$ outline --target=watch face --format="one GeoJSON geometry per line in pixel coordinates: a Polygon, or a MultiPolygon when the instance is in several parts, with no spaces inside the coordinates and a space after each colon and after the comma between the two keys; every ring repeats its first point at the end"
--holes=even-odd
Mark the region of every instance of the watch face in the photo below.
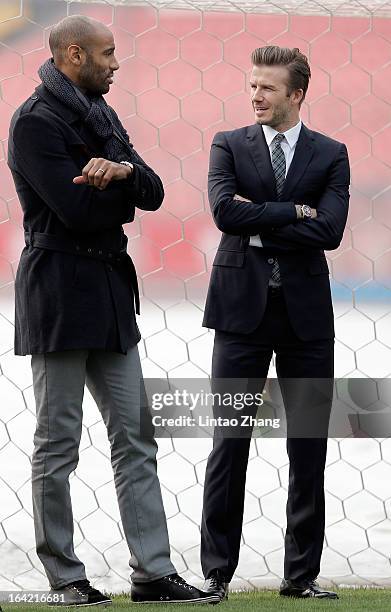
{"type": "Polygon", "coordinates": [[[302,210],[304,217],[311,217],[311,207],[307,205],[303,205],[302,208],[302,210]]]}

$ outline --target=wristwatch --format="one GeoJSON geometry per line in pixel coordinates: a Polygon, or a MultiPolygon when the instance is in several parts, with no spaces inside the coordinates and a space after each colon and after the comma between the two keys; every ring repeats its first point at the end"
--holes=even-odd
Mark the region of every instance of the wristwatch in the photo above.
{"type": "Polygon", "coordinates": [[[127,161],[121,161],[120,164],[127,166],[131,169],[132,173],[134,168],[134,167],[132,163],[127,161]]]}
{"type": "Polygon", "coordinates": [[[299,206],[300,214],[300,218],[304,220],[312,218],[312,214],[310,205],[302,204],[300,205],[299,206]]]}

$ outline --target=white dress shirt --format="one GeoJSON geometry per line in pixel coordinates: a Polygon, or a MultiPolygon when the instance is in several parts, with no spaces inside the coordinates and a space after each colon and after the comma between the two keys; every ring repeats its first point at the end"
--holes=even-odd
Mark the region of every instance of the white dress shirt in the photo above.
{"type": "MultiPolygon", "coordinates": [[[[284,153],[286,161],[286,167],[285,178],[286,176],[293,158],[302,125],[301,119],[297,124],[285,132],[283,131],[285,138],[281,143],[281,147],[284,153]]],[[[274,138],[279,132],[270,126],[266,125],[262,125],[262,127],[271,158],[272,153],[272,142],[274,138]]],[[[256,235],[252,236],[251,235],[249,244],[253,246],[263,247],[259,234],[256,235]]]]}

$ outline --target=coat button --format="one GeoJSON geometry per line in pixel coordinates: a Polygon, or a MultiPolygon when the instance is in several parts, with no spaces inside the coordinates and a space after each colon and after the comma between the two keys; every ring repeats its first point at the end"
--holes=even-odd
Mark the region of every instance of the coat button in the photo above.
{"type": "Polygon", "coordinates": [[[87,251],[88,253],[92,253],[92,248],[88,248],[87,251]]]}
{"type": "Polygon", "coordinates": [[[274,259],[273,258],[270,258],[266,261],[270,264],[273,264],[274,263],[274,259]]]}
{"type": "Polygon", "coordinates": [[[103,253],[102,250],[99,250],[98,253],[100,255],[104,254],[103,253]]]}
{"type": "Polygon", "coordinates": [[[75,251],[80,251],[80,246],[78,245],[76,245],[75,249],[77,250],[75,251]]]}

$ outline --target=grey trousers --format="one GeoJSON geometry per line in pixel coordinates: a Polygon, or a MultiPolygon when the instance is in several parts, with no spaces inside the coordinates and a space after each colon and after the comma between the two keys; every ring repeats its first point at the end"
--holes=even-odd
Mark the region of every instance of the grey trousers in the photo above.
{"type": "Polygon", "coordinates": [[[165,514],[156,469],[157,446],[152,435],[140,438],[140,419],[150,419],[142,399],[142,373],[137,347],[132,347],[126,355],[98,350],[79,350],[50,353],[32,356],[33,381],[37,412],[37,426],[34,438],[34,450],[32,462],[32,491],[37,553],[43,564],[52,588],[60,588],[73,581],[86,579],[85,566],[75,555],[73,541],[73,519],[68,476],[77,468],[82,427],[82,405],[85,383],[95,400],[107,428],[116,490],[124,533],[131,554],[129,565],[133,568],[132,581],[145,582],[176,572],[171,562],[165,514]]]}

